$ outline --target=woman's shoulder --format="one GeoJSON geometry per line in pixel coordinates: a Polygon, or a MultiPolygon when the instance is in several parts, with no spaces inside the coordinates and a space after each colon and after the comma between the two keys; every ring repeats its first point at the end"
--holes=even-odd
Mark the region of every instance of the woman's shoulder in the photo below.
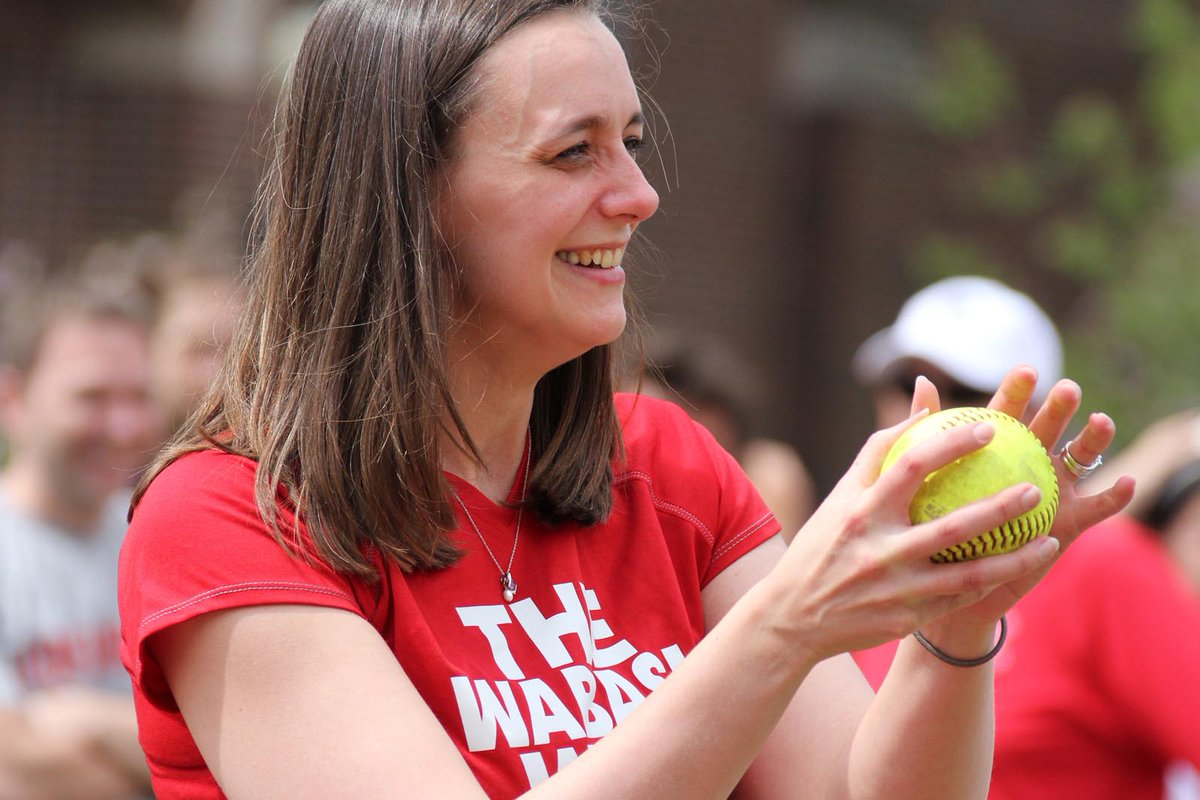
{"type": "Polygon", "coordinates": [[[130,511],[131,533],[150,527],[160,529],[207,520],[235,519],[255,527],[260,521],[255,490],[255,480],[258,464],[254,459],[215,449],[204,449],[183,454],[166,465],[154,476],[130,511]]]}
{"type": "Polygon", "coordinates": [[[210,448],[184,454],[164,467],[155,477],[132,510],[123,548],[123,559],[131,575],[140,569],[158,570],[168,566],[181,572],[230,575],[240,575],[243,568],[292,570],[292,566],[278,566],[315,555],[305,526],[287,501],[284,490],[276,488],[276,507],[265,512],[260,506],[256,483],[258,464],[254,459],[210,448]]]}
{"type": "Polygon", "coordinates": [[[253,459],[214,448],[206,448],[183,454],[166,465],[152,478],[142,497],[142,502],[152,502],[182,494],[196,494],[215,487],[228,491],[244,486],[252,490],[258,463],[253,459]]]}
{"type": "Polygon", "coordinates": [[[661,481],[703,481],[703,476],[724,477],[732,458],[720,446],[706,429],[692,419],[684,409],[670,401],[633,394],[617,394],[616,407],[625,446],[625,462],[620,472],[654,475],[661,481]]]}
{"type": "Polygon", "coordinates": [[[778,525],[734,458],[719,445],[711,434],[682,408],[669,401],[633,395],[618,395],[616,405],[625,441],[625,458],[613,472],[618,486],[630,487],[630,495],[648,499],[660,513],[684,522],[698,531],[708,547],[706,581],[778,531],[778,525]]]}
{"type": "Polygon", "coordinates": [[[684,435],[695,436],[698,426],[685,410],[671,401],[632,393],[616,393],[615,398],[615,407],[627,447],[647,440],[652,441],[684,435]]]}
{"type": "Polygon", "coordinates": [[[162,468],[155,481],[167,475],[171,475],[178,479],[182,477],[193,479],[208,477],[217,477],[248,473],[253,475],[258,463],[255,459],[212,447],[206,447],[182,454],[162,468]]]}

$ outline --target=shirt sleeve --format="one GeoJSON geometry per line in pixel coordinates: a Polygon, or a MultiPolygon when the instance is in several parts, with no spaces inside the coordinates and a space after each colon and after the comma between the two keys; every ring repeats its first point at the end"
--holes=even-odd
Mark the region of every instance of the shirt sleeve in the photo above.
{"type": "MultiPolygon", "coordinates": [[[[155,478],[137,506],[121,552],[118,589],[122,626],[122,659],[134,683],[152,703],[174,711],[174,705],[160,668],[145,645],[155,633],[206,613],[238,607],[271,604],[305,604],[343,609],[370,618],[362,589],[315,558],[286,551],[260,516],[254,496],[255,461],[217,452],[188,454],[166,468],[155,478]]],[[[286,531],[294,522],[285,511],[281,521],[286,531]]],[[[304,539],[302,526],[295,537],[304,539]]]]}
{"type": "Polygon", "coordinates": [[[709,432],[697,424],[697,435],[712,464],[718,490],[713,548],[707,572],[703,578],[703,586],[740,558],[780,532],[781,527],[735,458],[719,445],[709,432]]]}
{"type": "Polygon", "coordinates": [[[698,565],[701,586],[705,586],[731,564],[779,532],[780,526],[734,457],[721,446],[707,429],[690,418],[684,410],[672,403],[642,396],[618,395],[618,409],[626,439],[628,471],[645,474],[652,484],[656,505],[665,512],[689,522],[704,541],[705,557],[698,565]]]}

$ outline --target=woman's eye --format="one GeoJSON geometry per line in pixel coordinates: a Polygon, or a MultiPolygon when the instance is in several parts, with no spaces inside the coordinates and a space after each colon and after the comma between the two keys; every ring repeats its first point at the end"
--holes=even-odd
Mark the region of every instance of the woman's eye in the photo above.
{"type": "MultiPolygon", "coordinates": [[[[559,152],[554,158],[555,161],[564,162],[583,162],[591,156],[592,148],[589,142],[581,142],[559,152]]],[[[643,150],[645,145],[644,139],[640,136],[631,135],[624,138],[622,144],[628,153],[636,159],[643,150]]]]}
{"type": "Polygon", "coordinates": [[[555,159],[571,161],[583,159],[588,154],[589,146],[587,142],[581,142],[560,152],[555,159]]]}

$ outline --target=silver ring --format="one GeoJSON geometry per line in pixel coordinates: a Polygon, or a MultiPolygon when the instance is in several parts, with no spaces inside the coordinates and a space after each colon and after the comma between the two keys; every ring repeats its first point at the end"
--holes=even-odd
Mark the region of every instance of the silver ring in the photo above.
{"type": "Polygon", "coordinates": [[[1062,449],[1062,456],[1064,465],[1067,470],[1079,480],[1085,479],[1097,470],[1103,463],[1103,457],[1099,454],[1092,463],[1087,465],[1082,465],[1070,454],[1069,443],[1062,449]]]}

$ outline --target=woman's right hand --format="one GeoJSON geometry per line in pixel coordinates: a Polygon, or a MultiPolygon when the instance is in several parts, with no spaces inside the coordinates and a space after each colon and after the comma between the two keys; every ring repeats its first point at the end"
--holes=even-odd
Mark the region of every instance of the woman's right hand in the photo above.
{"type": "MultiPolygon", "coordinates": [[[[1057,541],[1043,536],[1014,552],[962,563],[934,564],[929,558],[945,547],[965,541],[1037,506],[1041,494],[1030,484],[1019,484],[930,522],[913,526],[908,519],[911,501],[927,475],[988,443],[995,432],[988,422],[954,427],[911,448],[884,474],[879,473],[886,454],[903,432],[926,414],[922,411],[901,424],[872,434],[840,482],[802,528],[768,578],[781,616],[779,622],[815,660],[905,637],[932,620],[978,602],[995,588],[1044,566],[1057,552],[1057,541]]],[[[979,639],[990,640],[996,620],[980,621],[979,639]]]]}

